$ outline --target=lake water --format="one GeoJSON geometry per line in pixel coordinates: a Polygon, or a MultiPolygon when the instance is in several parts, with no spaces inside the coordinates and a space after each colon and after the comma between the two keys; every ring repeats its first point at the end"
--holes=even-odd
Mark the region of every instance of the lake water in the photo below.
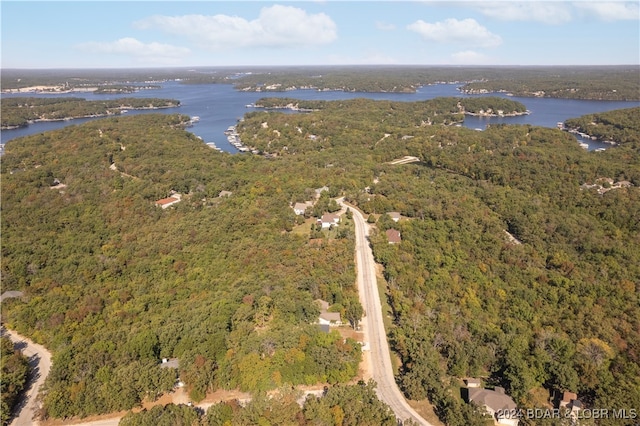
{"type": "MultiPolygon", "coordinates": [[[[28,96],[48,97],[71,96],[92,100],[100,100],[124,97],[148,97],[178,99],[181,103],[181,107],[161,110],[129,111],[127,115],[145,114],[151,112],[171,114],[178,113],[200,117],[200,121],[190,127],[189,131],[202,138],[204,142],[213,142],[222,150],[233,153],[238,152],[228,141],[223,132],[230,126],[235,124],[246,113],[254,109],[246,107],[263,97],[286,97],[310,100],[335,100],[359,98],[399,101],[422,101],[438,97],[507,96],[503,94],[475,95],[464,95],[457,90],[460,84],[440,84],[420,87],[414,94],[388,93],[373,93],[332,91],[298,90],[283,92],[243,92],[235,90],[232,85],[214,84],[189,85],[174,81],[169,81],[162,84],[160,89],[144,90],[128,95],[77,93],[61,95],[47,94],[3,94],[2,97],[28,96]]],[[[565,99],[509,97],[524,104],[532,114],[518,117],[465,117],[464,126],[475,129],[484,129],[488,123],[529,124],[547,127],[555,127],[557,123],[586,114],[640,106],[640,102],[567,100],[565,99]]],[[[39,133],[89,121],[96,118],[87,118],[56,122],[37,122],[25,128],[1,131],[1,140],[3,144],[15,138],[39,133]]],[[[606,148],[611,146],[597,141],[585,140],[591,150],[602,147],[606,148]]]]}

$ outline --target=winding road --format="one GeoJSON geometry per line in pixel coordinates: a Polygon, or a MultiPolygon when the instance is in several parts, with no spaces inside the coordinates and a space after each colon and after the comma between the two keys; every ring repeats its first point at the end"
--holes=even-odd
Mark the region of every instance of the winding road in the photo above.
{"type": "Polygon", "coordinates": [[[358,289],[361,302],[365,310],[365,316],[362,322],[363,330],[370,348],[370,365],[372,378],[377,384],[376,390],[379,398],[391,407],[397,418],[404,421],[410,419],[419,424],[427,426],[433,426],[424,419],[409,405],[395,382],[387,338],[384,326],[382,309],[377,284],[374,258],[368,239],[370,229],[363,216],[358,210],[351,206],[347,206],[342,200],[338,200],[343,208],[349,207],[352,212],[355,225],[356,255],[358,289]]]}
{"type": "Polygon", "coordinates": [[[30,368],[26,392],[20,404],[16,409],[15,415],[9,426],[30,426],[39,424],[35,417],[39,407],[39,403],[36,398],[39,390],[49,373],[51,366],[51,353],[43,346],[35,343],[29,339],[3,327],[2,330],[2,335],[10,338],[16,348],[21,350],[23,354],[27,357],[30,368]]]}

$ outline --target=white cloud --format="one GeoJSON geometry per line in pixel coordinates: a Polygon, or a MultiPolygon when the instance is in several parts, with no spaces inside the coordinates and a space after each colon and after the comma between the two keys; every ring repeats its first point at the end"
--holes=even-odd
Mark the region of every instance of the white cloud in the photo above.
{"type": "Polygon", "coordinates": [[[262,8],[258,18],[250,21],[242,17],[225,15],[198,15],[166,16],[156,15],[139,21],[134,24],[138,29],[158,29],[174,35],[185,36],[197,44],[213,50],[243,47],[269,47],[304,46],[326,44],[336,40],[337,36],[336,24],[325,13],[310,14],[299,8],[289,6],[275,5],[274,6],[262,8]]]}
{"type": "Polygon", "coordinates": [[[407,26],[408,29],[421,35],[425,40],[443,43],[456,43],[482,47],[494,47],[500,45],[502,41],[501,37],[492,33],[473,19],[458,20],[451,18],[441,22],[429,23],[419,20],[407,26]]]}
{"type": "Polygon", "coordinates": [[[109,54],[129,56],[148,62],[161,63],[169,63],[186,56],[190,53],[190,49],[171,45],[154,42],[146,44],[134,38],[127,37],[111,42],[88,42],[76,45],[76,49],[88,53],[109,54]]]}
{"type": "Polygon", "coordinates": [[[515,21],[538,22],[554,25],[566,23],[571,21],[582,13],[594,15],[598,18],[605,21],[626,20],[640,20],[640,10],[638,2],[619,0],[581,0],[569,1],[561,0],[539,1],[532,0],[518,1],[497,0],[487,1],[477,0],[479,1],[456,1],[452,3],[442,2],[447,4],[476,10],[488,17],[504,21],[515,21]]]}
{"type": "Polygon", "coordinates": [[[468,50],[455,53],[451,55],[452,62],[453,64],[468,65],[473,65],[486,64],[489,62],[489,58],[486,55],[473,51],[468,50]]]}
{"type": "Polygon", "coordinates": [[[583,2],[574,2],[575,7],[593,15],[605,21],[630,20],[640,20],[640,6],[638,2],[614,2],[587,1],[583,2]]]}
{"type": "Polygon", "coordinates": [[[540,22],[548,24],[559,24],[571,21],[572,17],[570,4],[564,2],[544,1],[511,2],[497,1],[485,2],[466,2],[464,3],[476,9],[486,16],[496,19],[506,21],[531,21],[540,22]]]}

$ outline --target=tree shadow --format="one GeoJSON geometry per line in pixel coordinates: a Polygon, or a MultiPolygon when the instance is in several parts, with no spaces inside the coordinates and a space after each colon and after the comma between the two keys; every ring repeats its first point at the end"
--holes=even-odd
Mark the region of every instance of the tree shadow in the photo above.
{"type": "MultiPolygon", "coordinates": [[[[27,361],[29,368],[26,384],[23,390],[18,395],[16,403],[12,409],[11,416],[9,420],[9,424],[21,415],[24,409],[26,409],[30,399],[28,395],[41,375],[39,364],[40,362],[40,354],[35,354],[27,358],[27,361]]],[[[27,346],[26,342],[22,341],[18,342],[14,342],[14,348],[22,352],[27,346]]],[[[36,413],[33,412],[30,420],[32,420],[36,413]]],[[[34,394],[32,398],[37,397],[34,394]]]]}

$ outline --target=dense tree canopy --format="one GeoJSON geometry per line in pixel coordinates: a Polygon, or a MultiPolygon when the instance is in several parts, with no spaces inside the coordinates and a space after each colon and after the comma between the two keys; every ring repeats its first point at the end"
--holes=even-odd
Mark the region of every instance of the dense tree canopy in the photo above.
{"type": "MultiPolygon", "coordinates": [[[[573,136],[558,130],[526,126],[492,126],[483,132],[445,126],[419,125],[423,103],[407,105],[408,112],[395,121],[390,103],[355,101],[344,111],[337,106],[348,104],[340,100],[333,111],[328,107],[313,113],[294,115],[255,113],[242,123],[243,139],[285,157],[297,157],[301,152],[312,165],[316,158],[337,172],[369,170],[369,177],[357,191],[344,186],[348,198],[373,218],[381,214],[378,224],[379,233],[371,238],[377,260],[385,266],[389,299],[396,322],[390,337],[404,364],[399,379],[409,398],[431,398],[440,416],[450,424],[470,424],[473,412],[466,412],[449,390],[457,388],[460,377],[483,376],[490,383],[505,386],[521,406],[533,407],[540,403],[535,394],[574,390],[590,407],[627,408],[640,405],[637,350],[640,343],[638,300],[640,213],[640,160],[630,145],[601,152],[587,152],[579,148],[573,136]],[[401,230],[402,244],[390,246],[383,231],[392,227],[401,230]],[[409,154],[422,160],[415,164],[395,165],[390,162],[409,154]],[[396,210],[409,219],[395,223],[384,213],[396,210]]],[[[621,129],[635,134],[634,127],[620,123],[621,129]]]]}
{"type": "Polygon", "coordinates": [[[24,289],[25,301],[2,306],[5,323],[47,345],[54,353],[53,368],[47,384],[45,404],[49,416],[86,415],[130,408],[146,397],[152,399],[173,387],[177,372],[157,367],[162,357],[177,357],[180,361],[179,375],[188,385],[193,399],[200,400],[208,389],[233,387],[256,392],[285,384],[346,382],[357,373],[361,346],[335,332],[326,334],[314,325],[320,311],[313,299],[321,298],[337,306],[354,291],[353,241],[343,237],[324,245],[309,245],[309,235],[289,233],[295,223],[290,201],[325,183],[312,177],[288,181],[280,166],[260,158],[219,153],[182,129],[183,116],[145,115],[100,120],[9,142],[2,164],[3,289],[24,289]],[[173,189],[183,194],[181,203],[165,211],[154,202],[169,195],[173,189]],[[217,197],[221,190],[232,191],[231,197],[217,197]]]}
{"type": "Polygon", "coordinates": [[[7,337],[3,336],[0,340],[0,393],[2,396],[0,403],[0,422],[4,425],[8,425],[14,407],[18,401],[18,396],[25,388],[29,371],[29,367],[27,359],[20,351],[14,349],[14,343],[7,337]]]}
{"type": "MultiPolygon", "coordinates": [[[[360,357],[360,345],[335,333],[323,333],[313,324],[319,312],[313,301],[320,297],[346,314],[355,299],[354,247],[348,225],[335,234],[314,234],[296,218],[289,204],[313,199],[315,187],[329,186],[320,210],[332,210],[329,197],[343,195],[378,223],[371,240],[377,260],[383,265],[393,323],[388,335],[402,363],[397,380],[410,399],[430,398],[440,418],[451,425],[476,424],[482,419],[458,397],[461,377],[482,376],[489,384],[503,385],[522,407],[539,407],[541,392],[576,391],[588,407],[614,409],[640,406],[639,334],[640,220],[640,161],[637,150],[624,145],[599,153],[582,150],[570,133],[531,126],[491,126],[483,133],[452,125],[460,116],[435,112],[458,102],[449,98],[405,104],[357,99],[329,103],[310,113],[251,112],[238,128],[243,141],[266,155],[229,155],[212,150],[181,128],[181,116],[149,115],[106,119],[9,142],[2,163],[3,288],[24,290],[26,297],[3,306],[3,321],[54,350],[54,362],[44,402],[49,416],[83,415],[129,408],[172,387],[177,372],[158,368],[160,357],[180,358],[179,374],[196,401],[212,388],[234,388],[262,392],[289,384],[342,383],[354,377],[360,357]],[[181,193],[183,201],[164,211],[153,204],[173,191],[181,193]],[[401,231],[402,243],[389,245],[384,231],[392,227],[401,231]],[[385,213],[397,210],[405,218],[396,224],[385,213]],[[408,155],[419,162],[395,165],[393,161],[408,155]],[[217,197],[222,189],[233,193],[228,197],[217,197]]],[[[321,412],[346,419],[350,413],[324,399],[306,404],[321,412]]],[[[239,408],[220,406],[215,418],[234,416],[239,408]]]]}
{"type": "Polygon", "coordinates": [[[180,101],[168,99],[146,98],[124,98],[102,101],[87,101],[83,98],[67,97],[44,98],[26,97],[2,98],[1,103],[2,120],[1,127],[6,128],[26,126],[30,122],[60,120],[84,117],[94,117],[114,115],[119,115],[122,111],[130,109],[152,109],[176,107],[180,105],[180,101]]]}

